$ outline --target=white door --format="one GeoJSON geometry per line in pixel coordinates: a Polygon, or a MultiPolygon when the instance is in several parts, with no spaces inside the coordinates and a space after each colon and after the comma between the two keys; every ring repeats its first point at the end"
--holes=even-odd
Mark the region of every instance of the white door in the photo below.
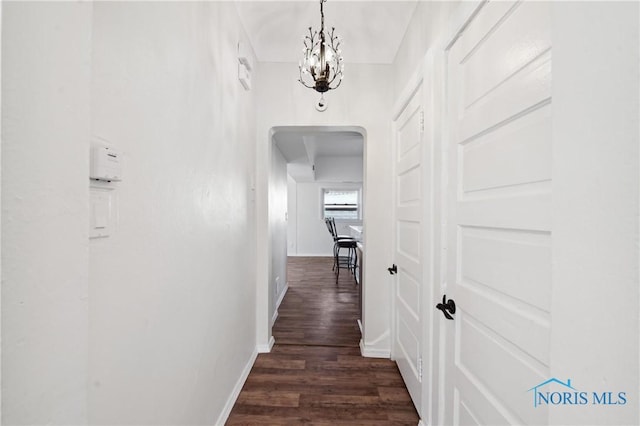
{"type": "Polygon", "coordinates": [[[393,357],[397,363],[415,406],[421,415],[422,369],[422,332],[424,313],[421,305],[425,262],[429,249],[425,243],[424,227],[425,191],[429,186],[424,167],[425,157],[428,153],[423,144],[422,84],[420,84],[408,103],[395,122],[394,171],[394,254],[397,271],[395,275],[393,322],[393,357]]]}
{"type": "Polygon", "coordinates": [[[451,47],[447,58],[448,122],[448,150],[447,255],[446,296],[456,301],[455,321],[443,320],[446,343],[444,362],[444,418],[439,419],[441,424],[543,424],[548,421],[545,407],[534,407],[529,389],[549,378],[551,286],[551,46],[549,4],[533,2],[488,2],[477,12],[451,47]]]}

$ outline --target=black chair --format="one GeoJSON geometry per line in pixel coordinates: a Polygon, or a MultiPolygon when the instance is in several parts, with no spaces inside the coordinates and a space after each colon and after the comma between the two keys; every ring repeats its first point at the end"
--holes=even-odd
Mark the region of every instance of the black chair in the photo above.
{"type": "Polygon", "coordinates": [[[338,235],[337,232],[337,228],[335,223],[335,219],[332,217],[328,218],[325,218],[325,223],[334,241],[334,242],[340,239],[354,239],[352,236],[348,235],[338,235]]]}
{"type": "Polygon", "coordinates": [[[334,254],[334,262],[332,270],[336,271],[336,285],[338,282],[340,269],[349,269],[354,275],[354,280],[355,278],[357,261],[357,241],[352,237],[348,235],[338,235],[334,218],[325,218],[325,223],[334,241],[333,256],[334,254]],[[342,250],[346,250],[346,254],[341,253],[342,250]]]}
{"type": "Polygon", "coordinates": [[[357,265],[357,241],[353,239],[349,240],[343,239],[337,241],[334,245],[334,262],[336,274],[336,284],[338,284],[340,269],[348,269],[353,274],[354,280],[356,279],[357,265]],[[346,255],[341,254],[341,250],[346,250],[346,255]]]}

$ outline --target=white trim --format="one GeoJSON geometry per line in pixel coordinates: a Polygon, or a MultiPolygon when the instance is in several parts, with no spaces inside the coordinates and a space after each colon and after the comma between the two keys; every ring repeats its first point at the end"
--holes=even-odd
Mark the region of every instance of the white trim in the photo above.
{"type": "Polygon", "coordinates": [[[426,423],[421,419],[420,418],[418,425],[419,426],[428,426],[428,423],[426,423]]]}
{"type": "MultiPolygon", "coordinates": [[[[488,0],[471,0],[461,2],[448,22],[447,28],[433,44],[433,58],[434,72],[439,73],[439,83],[435,82],[433,95],[437,98],[441,95],[440,117],[435,119],[433,125],[440,129],[439,145],[441,150],[438,158],[434,158],[435,162],[440,162],[440,186],[433,189],[438,192],[434,207],[440,210],[440,223],[435,226],[445,226],[447,219],[447,200],[448,158],[449,132],[447,110],[448,106],[447,91],[447,58],[448,52],[488,0]],[[440,94],[436,94],[435,90],[440,90],[440,94]]],[[[432,326],[431,330],[423,330],[423,333],[431,334],[438,328],[438,342],[432,341],[433,346],[431,354],[434,358],[431,365],[427,367],[431,376],[437,368],[437,384],[430,383],[422,390],[429,393],[427,407],[427,424],[442,424],[446,418],[447,399],[451,396],[447,394],[447,382],[453,379],[447,375],[447,360],[444,325],[442,321],[437,322],[432,312],[432,320],[436,321],[432,326]],[[433,405],[434,394],[437,395],[437,409],[433,405]]],[[[447,267],[446,246],[447,230],[442,230],[439,252],[441,269],[440,276],[435,278],[440,283],[439,288],[440,295],[445,289],[441,286],[446,282],[447,267]]],[[[439,296],[437,286],[433,293],[437,301],[439,296]]],[[[423,381],[423,387],[428,382],[423,381]]]]}
{"type": "Polygon", "coordinates": [[[287,283],[281,293],[276,303],[274,313],[271,319],[271,326],[272,328],[277,319],[279,314],[278,309],[282,302],[287,292],[289,287],[288,283],[287,283]]]}
{"type": "MultiPolygon", "coordinates": [[[[2,25],[3,9],[2,2],[0,2],[0,82],[2,74],[1,59],[2,31],[2,25]]],[[[0,129],[2,129],[2,90],[0,86],[0,129]]],[[[2,390],[0,387],[0,420],[2,417],[2,390]]],[[[2,142],[0,137],[0,165],[1,163],[2,152],[1,148],[2,142]]],[[[2,340],[2,334],[1,332],[2,328],[0,319],[0,343],[2,340]]],[[[0,235],[2,235],[1,230],[1,212],[0,215],[0,235]]],[[[0,195],[0,213],[1,209],[2,199],[0,195]]],[[[1,382],[2,373],[0,368],[0,384],[1,382]]],[[[2,276],[1,271],[2,269],[0,261],[0,276],[2,276]]],[[[0,360],[2,351],[0,346],[0,360]]],[[[1,178],[0,180],[0,189],[1,187],[1,178]]],[[[0,294],[0,303],[2,298],[0,294]]],[[[6,30],[6,24],[5,27],[6,30]]]]}
{"type": "MultiPolygon", "coordinates": [[[[293,124],[275,125],[259,120],[256,126],[257,134],[255,172],[255,218],[256,230],[255,253],[256,269],[255,273],[256,281],[256,338],[259,343],[259,349],[270,347],[270,343],[266,341],[271,333],[269,306],[273,293],[270,293],[270,274],[269,269],[272,256],[271,249],[271,234],[269,226],[269,183],[274,140],[273,136],[278,132],[298,132],[302,131],[315,132],[354,131],[362,135],[364,142],[364,151],[363,180],[362,184],[364,201],[366,202],[367,150],[368,137],[366,127],[351,125],[309,125],[293,124]],[[267,143],[263,143],[265,135],[267,143]]],[[[307,255],[314,256],[331,257],[331,253],[307,255]]],[[[363,217],[363,225],[366,226],[366,218],[363,217]]],[[[295,256],[302,256],[300,253],[295,256]]]]}
{"type": "Polygon", "coordinates": [[[368,347],[361,338],[359,345],[362,357],[377,358],[383,358],[390,359],[390,349],[380,349],[368,347]]]}
{"type": "MultiPolygon", "coordinates": [[[[277,311],[283,300],[287,292],[289,287],[288,282],[287,282],[280,295],[276,303],[275,310],[277,311]]],[[[276,314],[277,317],[277,313],[276,314]]]]}
{"type": "Polygon", "coordinates": [[[461,35],[473,19],[488,0],[468,0],[460,3],[453,15],[449,20],[448,27],[433,45],[438,51],[448,51],[461,35]]]}
{"type": "Polygon", "coordinates": [[[273,336],[271,336],[268,343],[265,345],[257,345],[257,353],[269,353],[273,347],[275,343],[275,340],[273,336]]]}
{"type": "Polygon", "coordinates": [[[225,424],[230,414],[232,409],[253,366],[257,357],[258,353],[257,347],[255,347],[250,357],[224,406],[222,411],[218,417],[217,421],[213,424],[220,425],[225,424]]]}
{"type": "MultiPolygon", "coordinates": [[[[428,69],[428,57],[432,54],[430,49],[425,52],[422,60],[418,64],[405,85],[395,102],[392,112],[392,154],[391,158],[392,166],[392,178],[395,183],[396,163],[397,125],[398,120],[416,94],[418,90],[423,90],[423,94],[417,94],[420,98],[421,107],[423,111],[427,108],[424,101],[424,93],[425,73],[428,69]]],[[[390,359],[395,359],[395,310],[396,278],[390,276],[390,309],[389,313],[390,355],[390,359]]],[[[395,235],[396,229],[395,207],[393,207],[392,220],[392,235],[395,235]]],[[[393,264],[396,261],[395,256],[396,249],[395,240],[392,248],[393,264]]],[[[394,184],[392,187],[392,200],[396,198],[396,189],[394,184]]]]}
{"type": "Polygon", "coordinates": [[[424,79],[423,61],[420,61],[417,67],[408,80],[395,103],[392,112],[392,121],[396,122],[406,107],[413,97],[416,91],[420,86],[424,79]]]}

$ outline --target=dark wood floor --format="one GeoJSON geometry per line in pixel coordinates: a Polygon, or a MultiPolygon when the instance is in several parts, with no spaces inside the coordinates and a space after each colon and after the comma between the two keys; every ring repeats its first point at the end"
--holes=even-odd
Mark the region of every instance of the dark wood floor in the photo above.
{"type": "Polygon", "coordinates": [[[280,425],[308,424],[321,425],[416,425],[419,419],[395,363],[387,359],[362,358],[358,346],[360,336],[356,320],[358,316],[358,290],[352,276],[341,270],[341,278],[337,285],[331,268],[332,258],[303,258],[289,258],[288,273],[289,290],[279,309],[279,316],[273,328],[276,343],[271,353],[259,355],[243,388],[227,422],[228,426],[257,424],[280,425]]]}
{"type": "Polygon", "coordinates": [[[359,347],[360,333],[357,322],[358,316],[358,288],[352,274],[347,270],[341,270],[337,286],[332,268],[333,258],[319,257],[289,257],[287,267],[288,291],[278,310],[279,314],[272,331],[277,344],[286,344],[359,347]]]}

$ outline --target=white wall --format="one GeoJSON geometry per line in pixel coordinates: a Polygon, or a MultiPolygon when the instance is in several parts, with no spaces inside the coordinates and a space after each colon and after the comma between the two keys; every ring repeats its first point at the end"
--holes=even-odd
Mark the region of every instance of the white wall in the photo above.
{"type": "MultiPolygon", "coordinates": [[[[289,197],[293,200],[289,204],[289,215],[288,256],[332,256],[333,241],[322,218],[322,188],[351,189],[362,190],[363,172],[363,156],[322,156],[315,159],[316,182],[295,182],[292,178],[289,184],[289,197]]],[[[363,220],[338,221],[336,225],[340,234],[350,235],[349,225],[361,225],[363,220]]]]}
{"type": "Polygon", "coordinates": [[[286,267],[287,265],[287,211],[288,207],[287,196],[288,189],[287,174],[287,165],[286,160],[279,149],[274,144],[271,168],[271,173],[269,181],[269,213],[271,240],[271,259],[270,280],[273,291],[270,302],[270,313],[272,320],[275,318],[276,312],[287,283],[286,267]]]}
{"type": "MultiPolygon", "coordinates": [[[[2,62],[1,58],[2,32],[2,2],[0,2],[0,80],[1,82],[2,70],[1,64],[2,62]]],[[[2,89],[0,83],[0,132],[2,128],[2,89]]],[[[0,387],[0,423],[2,423],[2,389],[1,384],[0,387]]],[[[2,223],[1,218],[2,207],[1,196],[1,177],[0,180],[0,235],[1,236],[1,223],[2,223]]],[[[2,340],[2,317],[0,313],[0,343],[2,340]]],[[[0,177],[1,175],[1,149],[2,139],[0,136],[0,177]]],[[[0,283],[2,278],[2,264],[1,259],[0,262],[0,283]]],[[[2,369],[0,366],[0,384],[2,383],[2,369]]],[[[0,361],[2,356],[2,349],[0,344],[0,361]]],[[[2,244],[0,243],[0,260],[2,252],[1,248],[2,244]]],[[[0,310],[1,308],[1,290],[0,292],[0,310]]],[[[0,237],[0,242],[3,239],[0,237]]],[[[0,363],[1,366],[1,360],[0,363]]]]}
{"type": "Polygon", "coordinates": [[[88,143],[90,136],[90,85],[91,3],[36,3],[4,2],[2,14],[2,255],[2,424],[87,424],[88,340],[88,174],[89,170],[88,143]]]}
{"type": "Polygon", "coordinates": [[[362,156],[321,156],[316,158],[315,163],[315,177],[318,182],[363,182],[363,160],[362,156]]]}
{"type": "Polygon", "coordinates": [[[638,2],[559,2],[552,5],[553,63],[553,222],[551,375],[555,377],[568,377],[584,391],[627,391],[626,406],[587,406],[580,409],[550,409],[550,424],[639,424],[639,335],[639,223],[639,96],[640,85],[639,6],[638,2]]]}
{"type": "MultiPolygon", "coordinates": [[[[110,237],[90,241],[89,419],[92,424],[215,424],[243,372],[255,349],[254,222],[250,177],[254,167],[254,130],[253,92],[245,92],[237,79],[237,42],[245,38],[233,4],[222,2],[104,2],[95,4],[93,22],[92,126],[94,136],[108,141],[124,152],[124,180],[116,186],[118,225],[110,237]]],[[[89,138],[83,137],[82,155],[64,162],[65,169],[79,170],[79,189],[71,195],[87,206],[86,162],[89,138]]],[[[86,206],[71,229],[80,228],[86,246],[86,206]]],[[[86,256],[70,257],[66,264],[86,266],[86,256]]]]}
{"type": "MultiPolygon", "coordinates": [[[[295,239],[294,243],[297,248],[296,252],[290,251],[288,255],[297,256],[333,256],[333,241],[322,216],[323,205],[322,196],[323,189],[361,189],[363,185],[328,182],[298,182],[295,186],[295,197],[297,201],[296,205],[289,213],[290,217],[295,217],[297,226],[291,238],[295,239]]],[[[350,235],[349,225],[362,225],[362,220],[342,221],[337,220],[336,225],[339,235],[350,235]]]]}
{"type": "Polygon", "coordinates": [[[389,294],[388,275],[385,268],[392,261],[389,245],[391,219],[389,208],[391,187],[390,178],[390,123],[391,85],[381,84],[392,79],[391,66],[350,64],[345,70],[346,77],[340,89],[327,93],[328,109],[322,113],[316,111],[314,105],[319,99],[318,94],[296,82],[297,63],[259,63],[255,73],[257,104],[263,106],[257,118],[257,184],[256,195],[258,224],[257,237],[258,344],[267,345],[270,338],[268,299],[273,290],[269,288],[269,242],[267,213],[268,209],[268,169],[271,163],[271,134],[273,126],[360,126],[366,130],[365,144],[364,189],[367,208],[364,217],[368,247],[365,256],[368,267],[364,272],[367,285],[363,287],[364,309],[364,343],[370,349],[384,351],[389,351],[389,294]]]}
{"type": "Polygon", "coordinates": [[[289,175],[287,175],[287,210],[288,214],[287,229],[287,255],[291,256],[297,254],[297,216],[296,212],[297,208],[297,182],[289,175]]]}
{"type": "Polygon", "coordinates": [[[422,62],[425,54],[429,47],[433,46],[435,41],[448,29],[449,22],[457,9],[460,2],[459,0],[448,0],[446,1],[418,1],[415,10],[393,63],[393,83],[396,96],[403,90],[409,79],[416,69],[422,62]]]}

